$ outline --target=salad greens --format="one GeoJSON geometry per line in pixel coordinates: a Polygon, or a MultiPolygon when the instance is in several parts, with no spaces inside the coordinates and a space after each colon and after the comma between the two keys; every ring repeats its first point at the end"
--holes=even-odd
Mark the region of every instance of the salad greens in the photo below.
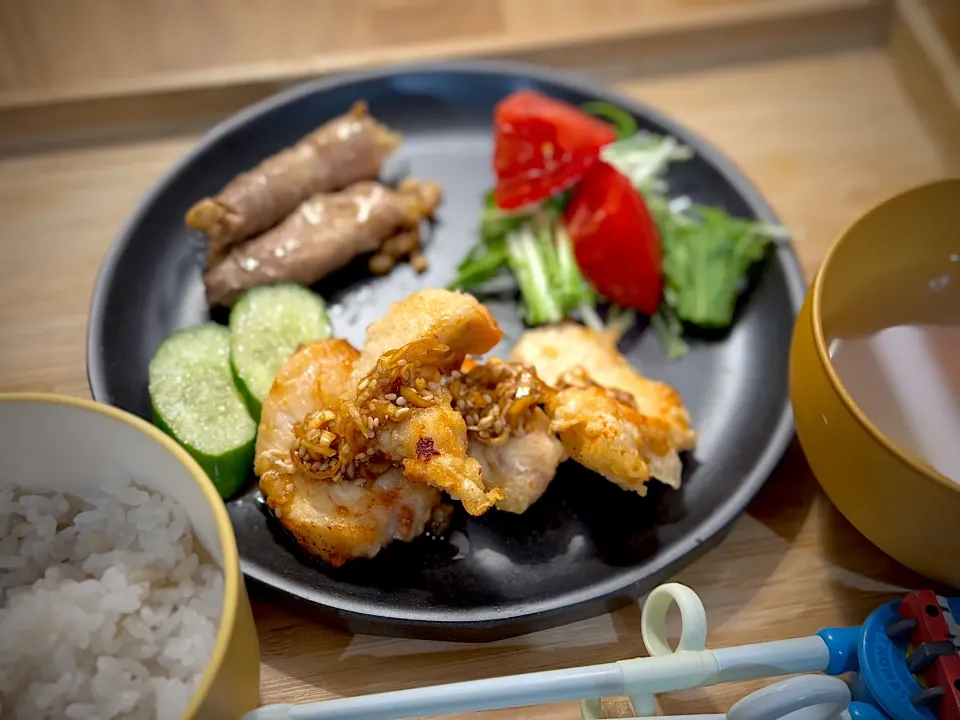
{"type": "Polygon", "coordinates": [[[665,278],[664,303],[683,321],[704,328],[725,328],[732,322],[736,301],[745,284],[746,273],[753,264],[762,258],[774,237],[756,223],[732,217],[720,209],[692,206],[682,214],[671,214],[661,225],[664,254],[663,269],[665,278]]]}
{"type": "Polygon", "coordinates": [[[457,277],[448,287],[452,289],[468,289],[477,287],[497,276],[504,269],[509,269],[516,279],[522,297],[525,321],[532,326],[556,322],[572,314],[583,304],[596,305],[596,297],[582,276],[576,262],[571,241],[559,219],[565,198],[561,196],[554,197],[531,213],[521,214],[505,212],[496,207],[492,193],[487,194],[481,217],[481,240],[459,266],[457,277]]]}
{"type": "MultiPolygon", "coordinates": [[[[675,359],[688,351],[684,333],[686,325],[719,330],[730,325],[750,267],[762,258],[773,241],[789,236],[785,229],[734,217],[724,210],[695,203],[686,196],[671,198],[665,176],[671,165],[691,159],[694,153],[674,138],[639,130],[633,116],[618,107],[603,102],[584,105],[582,109],[610,121],[621,139],[603,148],[600,159],[617,169],[642,196],[655,221],[660,236],[664,290],[660,309],[650,320],[668,356],[675,359]]],[[[553,197],[532,210],[516,213],[497,208],[492,192],[487,195],[481,217],[480,241],[462,262],[450,289],[478,288],[507,270],[514,276],[521,295],[526,323],[532,326],[555,322],[572,315],[591,327],[604,328],[596,307],[601,299],[583,278],[561,217],[570,191],[553,197]]],[[[606,326],[624,330],[635,315],[609,307],[606,326]]]]}
{"type": "Polygon", "coordinates": [[[593,101],[582,104],[581,109],[587,113],[605,119],[614,127],[620,140],[628,139],[638,133],[639,127],[633,115],[613,104],[605,101],[593,101]]]}
{"type": "Polygon", "coordinates": [[[684,323],[702,328],[721,329],[731,325],[737,300],[745,285],[746,275],[752,264],[762,258],[773,240],[789,238],[789,233],[783,228],[731,216],[725,210],[693,203],[686,195],[671,199],[668,195],[669,188],[663,176],[671,163],[685,161],[692,157],[692,151],[671,138],[640,132],[628,141],[619,142],[605,148],[601,157],[626,175],[644,198],[660,231],[665,283],[663,302],[652,323],[668,356],[674,358],[682,356],[688,349],[683,339],[684,323]]]}

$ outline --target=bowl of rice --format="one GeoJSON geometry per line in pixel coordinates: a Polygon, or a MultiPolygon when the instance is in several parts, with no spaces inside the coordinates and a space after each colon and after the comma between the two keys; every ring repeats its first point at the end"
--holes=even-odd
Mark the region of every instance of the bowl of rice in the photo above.
{"type": "Polygon", "coordinates": [[[115,408],[69,397],[34,394],[0,394],[0,605],[0,716],[29,720],[51,718],[117,720],[234,720],[257,706],[259,691],[259,648],[251,610],[241,576],[235,538],[224,506],[207,474],[176,443],[148,423],[115,408]]]}

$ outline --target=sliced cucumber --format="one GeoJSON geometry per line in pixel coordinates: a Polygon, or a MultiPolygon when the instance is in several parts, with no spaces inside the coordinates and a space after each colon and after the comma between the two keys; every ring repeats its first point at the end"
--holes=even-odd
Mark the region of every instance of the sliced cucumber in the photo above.
{"type": "Polygon", "coordinates": [[[234,305],[229,318],[231,365],[236,383],[254,419],[259,420],[262,404],[269,392],[277,372],[301,344],[330,337],[330,325],[323,298],[302,286],[291,284],[279,284],[251,289],[234,305]]]}
{"type": "Polygon", "coordinates": [[[230,365],[230,338],[228,328],[211,323],[175,332],[161,344],[149,366],[149,391],[155,424],[181,444],[201,465],[213,481],[222,497],[229,498],[242,487],[252,467],[257,425],[250,415],[233,381],[230,365]]]}

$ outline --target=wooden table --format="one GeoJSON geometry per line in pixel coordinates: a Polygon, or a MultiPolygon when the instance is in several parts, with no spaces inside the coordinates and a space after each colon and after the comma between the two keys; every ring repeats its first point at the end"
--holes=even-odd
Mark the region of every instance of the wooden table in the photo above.
{"type": "MultiPolygon", "coordinates": [[[[920,110],[907,97],[886,46],[858,42],[842,47],[656,74],[637,70],[622,56],[598,69],[597,76],[673,115],[722,148],[760,188],[788,226],[798,231],[796,246],[808,277],[813,275],[832,239],[853,219],[890,194],[948,173],[945,159],[920,110]]],[[[88,396],[84,356],[88,301],[99,263],[125,216],[152,182],[196,141],[197,127],[175,128],[11,151],[0,159],[0,391],[33,390],[88,396]]],[[[809,634],[824,626],[858,623],[879,603],[925,583],[869,545],[825,500],[794,442],[773,477],[721,545],[675,577],[701,593],[711,622],[708,643],[714,647],[809,634]]],[[[262,701],[296,702],[615,660],[639,653],[639,607],[533,635],[480,646],[346,635],[314,623],[309,617],[253,597],[262,650],[262,701]]],[[[662,700],[665,712],[723,711],[757,683],[675,693],[662,700]]],[[[575,702],[523,712],[521,717],[566,720],[579,717],[575,702]]],[[[469,717],[497,718],[520,717],[516,710],[469,717]]]]}

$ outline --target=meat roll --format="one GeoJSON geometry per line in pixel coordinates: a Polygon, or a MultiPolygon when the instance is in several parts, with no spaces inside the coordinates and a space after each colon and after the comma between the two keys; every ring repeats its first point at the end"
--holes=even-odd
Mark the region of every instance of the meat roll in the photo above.
{"type": "Polygon", "coordinates": [[[207,272],[204,278],[208,302],[211,306],[232,304],[245,291],[253,287],[287,281],[310,285],[344,266],[357,256],[377,251],[386,241],[400,233],[415,231],[420,221],[432,215],[441,198],[441,189],[436,183],[422,183],[409,177],[395,190],[371,181],[357,183],[338,193],[316,195],[303,203],[280,224],[261,235],[233,249],[225,259],[207,272]]]}
{"type": "Polygon", "coordinates": [[[377,179],[384,160],[400,145],[400,136],[370,117],[365,103],[359,101],[345,114],[328,121],[295,144],[261,162],[257,167],[234,178],[214,197],[200,200],[186,214],[186,223],[190,228],[203,232],[208,240],[207,261],[211,268],[221,261],[233,246],[274,226],[309,198],[319,193],[338,191],[359,181],[377,179]]]}

